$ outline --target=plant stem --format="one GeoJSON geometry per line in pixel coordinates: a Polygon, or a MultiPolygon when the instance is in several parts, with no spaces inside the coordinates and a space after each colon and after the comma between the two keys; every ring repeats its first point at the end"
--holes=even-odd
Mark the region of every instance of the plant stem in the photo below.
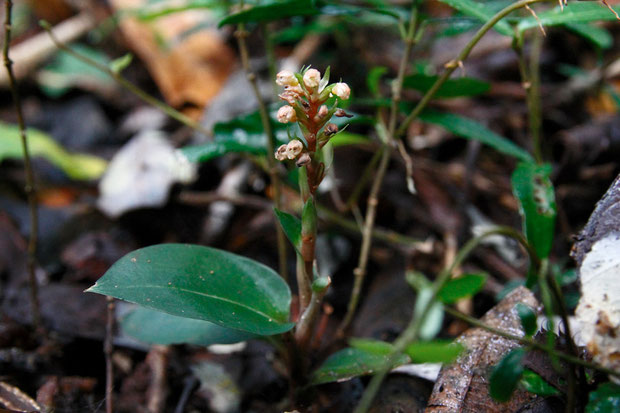
{"type": "MultiPolygon", "coordinates": [[[[259,112],[263,129],[267,137],[267,161],[269,174],[273,189],[274,208],[281,209],[281,189],[280,180],[278,176],[276,163],[273,155],[275,151],[275,139],[268,111],[265,103],[261,95],[256,75],[252,70],[250,63],[246,39],[248,33],[245,29],[245,25],[241,22],[235,34],[239,49],[241,62],[258,104],[259,112]]],[[[286,280],[288,279],[286,241],[284,232],[279,223],[275,220],[279,269],[280,275],[286,280]]],[[[243,1],[239,4],[243,7],[243,1]]]]}
{"type": "Polygon", "coordinates": [[[503,18],[512,12],[527,5],[550,0],[521,0],[504,8],[497,13],[480,28],[455,59],[449,62],[445,65],[445,69],[441,76],[437,79],[433,85],[425,94],[415,107],[406,118],[397,130],[395,136],[397,138],[404,134],[410,124],[426,107],[435,94],[444,83],[449,79],[451,75],[469,55],[474,47],[493,26],[503,18]]]}
{"type": "Polygon", "coordinates": [[[203,127],[200,123],[193,120],[164,102],[154,97],[141,89],[129,81],[120,73],[113,71],[109,67],[94,60],[74,50],[59,40],[51,29],[51,25],[47,22],[43,21],[39,24],[47,32],[51,39],[57,47],[81,61],[97,69],[111,77],[119,84],[147,103],[157,108],[167,115],[181,123],[207,136],[211,135],[212,132],[203,127]]]}
{"type": "Polygon", "coordinates": [[[389,162],[391,154],[390,147],[393,143],[398,113],[398,108],[401,98],[403,83],[414,44],[418,17],[418,0],[412,2],[411,13],[407,34],[405,38],[405,49],[399,67],[397,77],[392,84],[392,99],[388,124],[387,140],[383,146],[376,174],[371,187],[367,202],[367,206],[362,235],[362,243],[357,267],[353,270],[354,282],[346,314],[338,329],[337,336],[344,336],[353,318],[359,302],[366,273],[372,238],[372,232],[375,221],[378,203],[378,197],[389,162]]]}
{"type": "Polygon", "coordinates": [[[13,4],[12,0],[5,0],[5,24],[3,52],[3,58],[9,81],[9,85],[17,117],[23,153],[26,179],[26,184],[24,188],[27,197],[29,209],[30,230],[27,249],[27,269],[29,281],[31,307],[33,324],[36,330],[40,330],[42,326],[39,303],[38,286],[36,278],[36,257],[38,230],[38,222],[37,203],[34,176],[30,155],[27,136],[20,96],[17,87],[17,82],[12,69],[13,62],[10,58],[9,53],[12,31],[12,8],[13,4]]]}
{"type": "Polygon", "coordinates": [[[110,296],[106,296],[107,305],[106,318],[106,332],[104,344],[104,350],[106,369],[106,383],[105,387],[106,403],[106,413],[113,413],[114,409],[114,395],[113,391],[114,381],[114,372],[112,356],[113,352],[113,343],[115,314],[115,303],[114,298],[110,296]]]}

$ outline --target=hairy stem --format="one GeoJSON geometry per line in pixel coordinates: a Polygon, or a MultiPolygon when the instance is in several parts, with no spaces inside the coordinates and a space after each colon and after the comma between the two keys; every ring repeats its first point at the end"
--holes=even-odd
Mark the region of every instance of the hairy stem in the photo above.
{"type": "Polygon", "coordinates": [[[42,326],[39,304],[38,287],[36,276],[36,256],[38,229],[38,224],[37,203],[34,176],[30,155],[26,130],[20,96],[17,87],[17,82],[12,69],[13,62],[10,58],[9,53],[12,31],[12,8],[13,4],[12,0],[5,0],[5,24],[3,52],[3,58],[9,81],[9,85],[17,117],[23,153],[26,179],[26,184],[24,189],[27,197],[29,209],[30,230],[27,249],[27,269],[29,281],[32,318],[33,324],[36,330],[40,330],[42,326]]]}

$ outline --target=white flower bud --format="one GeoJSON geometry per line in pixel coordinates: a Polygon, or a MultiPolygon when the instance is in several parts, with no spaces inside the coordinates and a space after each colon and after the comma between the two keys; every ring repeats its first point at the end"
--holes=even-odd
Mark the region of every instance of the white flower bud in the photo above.
{"type": "Polygon", "coordinates": [[[285,123],[294,122],[297,120],[295,111],[293,107],[288,105],[280,108],[277,113],[277,120],[281,123],[285,123]]]}
{"type": "Polygon", "coordinates": [[[286,156],[291,160],[296,158],[302,151],[304,147],[302,142],[299,140],[291,140],[293,141],[289,142],[286,148],[286,156]]]}
{"type": "Polygon", "coordinates": [[[323,105],[319,108],[318,115],[321,118],[325,117],[328,113],[328,109],[326,105],[323,105]]]}
{"type": "Polygon", "coordinates": [[[298,83],[297,85],[291,86],[286,86],[285,88],[285,92],[288,92],[299,95],[302,95],[304,92],[300,85],[298,83]]]}
{"type": "Polygon", "coordinates": [[[309,89],[317,88],[319,85],[321,79],[321,75],[319,71],[315,69],[310,69],[305,72],[303,79],[305,86],[309,89]]]}
{"type": "Polygon", "coordinates": [[[287,157],[286,155],[287,149],[287,145],[282,145],[276,150],[275,154],[275,158],[279,161],[283,161],[288,158],[287,157]]]}
{"type": "Polygon", "coordinates": [[[294,74],[290,71],[286,70],[282,70],[277,74],[276,79],[276,83],[281,86],[297,86],[299,83],[297,79],[294,74]]]}
{"type": "Polygon", "coordinates": [[[350,87],[345,83],[339,82],[334,85],[331,92],[339,98],[343,100],[345,100],[349,99],[350,93],[350,87]]]}

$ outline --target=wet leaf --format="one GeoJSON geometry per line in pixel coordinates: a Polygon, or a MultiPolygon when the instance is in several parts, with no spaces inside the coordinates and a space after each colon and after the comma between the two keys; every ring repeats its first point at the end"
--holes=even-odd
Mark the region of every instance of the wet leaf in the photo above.
{"type": "Polygon", "coordinates": [[[487,274],[467,274],[449,280],[438,293],[438,298],[445,304],[451,304],[461,299],[473,296],[484,286],[487,278],[487,274]]]}
{"type": "Polygon", "coordinates": [[[261,335],[272,335],[290,330],[294,324],[288,322],[291,296],[289,288],[279,275],[271,269],[253,260],[224,251],[196,245],[180,244],[161,244],[133,251],[116,262],[88,291],[115,297],[174,315],[208,321],[223,327],[235,329],[261,335]]]}
{"type": "Polygon", "coordinates": [[[151,344],[169,345],[174,344],[191,344],[205,346],[216,344],[231,344],[247,340],[256,337],[255,334],[227,328],[205,321],[177,316],[143,307],[137,307],[121,320],[121,327],[124,333],[140,341],[151,344]]]}
{"type": "Polygon", "coordinates": [[[524,369],[522,363],[523,358],[527,352],[522,348],[517,348],[508,353],[495,367],[492,372],[490,378],[490,395],[497,401],[504,402],[509,400],[521,377],[524,369]]]}

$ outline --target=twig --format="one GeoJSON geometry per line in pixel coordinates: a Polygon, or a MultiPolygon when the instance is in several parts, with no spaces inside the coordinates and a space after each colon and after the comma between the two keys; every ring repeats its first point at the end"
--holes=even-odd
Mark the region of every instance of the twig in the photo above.
{"type": "MultiPolygon", "coordinates": [[[[267,157],[268,170],[273,188],[273,200],[275,208],[281,209],[281,186],[277,171],[274,155],[275,149],[275,137],[271,126],[269,114],[265,103],[261,95],[258,85],[256,75],[251,68],[246,40],[248,33],[245,29],[245,25],[240,23],[235,34],[239,48],[241,61],[248,80],[250,83],[259,107],[259,112],[263,129],[267,137],[267,157]]],[[[277,240],[277,247],[280,275],[286,280],[288,279],[286,241],[283,230],[276,219],[275,221],[277,240]]],[[[239,7],[243,7],[243,0],[242,0],[239,7]]]]}
{"type": "Polygon", "coordinates": [[[113,342],[115,319],[115,303],[114,298],[110,296],[106,296],[107,305],[106,320],[106,327],[104,345],[104,352],[106,368],[106,413],[114,413],[114,395],[113,391],[114,383],[113,352],[113,342]]]}
{"type": "Polygon", "coordinates": [[[112,70],[107,66],[96,61],[74,50],[58,39],[53,31],[51,25],[47,22],[43,21],[39,22],[57,47],[90,66],[97,69],[111,77],[122,86],[147,103],[157,108],[167,115],[181,123],[207,136],[212,135],[210,131],[197,122],[175,109],[171,106],[147,93],[126,79],[122,74],[112,70]]]}
{"type": "Polygon", "coordinates": [[[167,376],[166,369],[168,361],[168,355],[170,350],[170,346],[154,345],[149,352],[146,359],[151,371],[151,381],[147,392],[148,396],[147,408],[150,413],[161,413],[164,411],[167,394],[167,376]]]}
{"type": "Polygon", "coordinates": [[[366,213],[362,233],[362,243],[357,267],[353,270],[354,282],[346,314],[338,329],[337,336],[343,336],[348,328],[357,309],[366,273],[372,238],[372,231],[375,221],[378,202],[378,197],[391,155],[390,147],[393,142],[397,119],[399,102],[400,104],[403,83],[412,50],[415,43],[415,35],[417,28],[417,14],[418,0],[412,2],[411,16],[405,41],[405,50],[401,60],[397,77],[392,85],[392,101],[390,111],[387,136],[387,140],[383,146],[381,156],[375,177],[368,197],[366,213]]]}
{"type": "Polygon", "coordinates": [[[195,376],[191,375],[184,380],[184,387],[176,407],[173,413],[182,413],[185,411],[185,407],[193,390],[199,382],[195,376]]]}
{"type": "Polygon", "coordinates": [[[4,63],[8,77],[12,97],[17,116],[24,159],[24,164],[26,176],[26,184],[24,189],[27,196],[29,208],[30,229],[27,252],[27,268],[29,280],[32,317],[33,324],[36,330],[40,330],[42,326],[39,304],[38,289],[35,270],[36,268],[36,256],[38,229],[38,224],[37,203],[34,176],[29,150],[27,137],[20,96],[17,87],[17,83],[12,68],[13,63],[9,56],[9,52],[12,30],[12,8],[13,4],[12,0],[5,0],[5,35],[3,49],[3,55],[4,63]]]}

